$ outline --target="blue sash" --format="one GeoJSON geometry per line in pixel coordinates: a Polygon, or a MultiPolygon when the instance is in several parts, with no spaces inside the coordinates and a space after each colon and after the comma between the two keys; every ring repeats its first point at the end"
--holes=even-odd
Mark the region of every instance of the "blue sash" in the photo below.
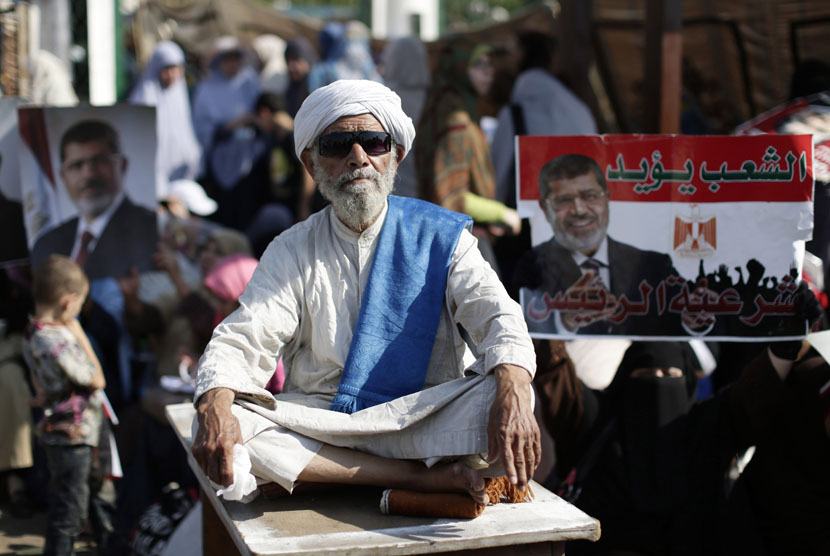
{"type": "Polygon", "coordinates": [[[389,196],[386,219],[381,232],[346,363],[331,410],[350,413],[419,391],[423,388],[443,305],[449,267],[461,232],[472,223],[472,218],[417,199],[389,196]]]}

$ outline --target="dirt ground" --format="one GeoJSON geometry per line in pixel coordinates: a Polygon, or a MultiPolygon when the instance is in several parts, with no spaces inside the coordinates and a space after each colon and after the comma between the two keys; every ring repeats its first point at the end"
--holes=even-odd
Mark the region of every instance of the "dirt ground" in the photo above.
{"type": "MultiPolygon", "coordinates": [[[[7,504],[3,503],[0,507],[0,556],[33,556],[42,554],[43,544],[43,533],[45,529],[46,515],[43,511],[37,512],[29,519],[18,519],[11,515],[7,504]]],[[[77,556],[93,556],[95,553],[94,549],[88,542],[81,540],[76,545],[75,552],[77,556]]]]}

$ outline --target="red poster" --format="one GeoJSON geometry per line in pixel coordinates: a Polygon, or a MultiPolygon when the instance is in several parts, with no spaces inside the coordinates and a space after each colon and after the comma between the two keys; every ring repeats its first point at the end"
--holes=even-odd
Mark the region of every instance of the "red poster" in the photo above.
{"type": "Polygon", "coordinates": [[[693,336],[757,340],[773,337],[801,337],[806,331],[804,321],[793,316],[793,295],[800,279],[804,243],[812,231],[813,149],[809,135],[699,136],[613,135],[560,137],[518,137],[519,210],[533,218],[535,247],[522,264],[521,303],[532,335],[540,337],[608,336],[682,338],[693,336]]]}

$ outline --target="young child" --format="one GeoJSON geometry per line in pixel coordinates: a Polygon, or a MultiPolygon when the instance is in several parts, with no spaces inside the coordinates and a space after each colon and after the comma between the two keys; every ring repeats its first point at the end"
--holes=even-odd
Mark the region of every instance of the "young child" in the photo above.
{"type": "Polygon", "coordinates": [[[50,476],[50,505],[47,518],[44,555],[72,554],[74,543],[87,517],[90,497],[90,481],[94,464],[94,448],[98,445],[103,416],[101,391],[105,386],[105,379],[99,362],[77,318],[89,290],[89,282],[82,269],[66,256],[50,255],[35,270],[33,283],[34,313],[24,339],[24,355],[31,371],[37,399],[44,410],[44,417],[38,426],[38,435],[46,453],[50,476]]]}

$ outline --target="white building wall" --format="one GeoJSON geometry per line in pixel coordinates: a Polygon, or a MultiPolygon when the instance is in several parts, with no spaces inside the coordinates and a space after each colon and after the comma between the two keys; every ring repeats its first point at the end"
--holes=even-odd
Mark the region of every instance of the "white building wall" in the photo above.
{"type": "Polygon", "coordinates": [[[437,39],[439,35],[439,0],[372,0],[372,34],[377,38],[392,39],[413,34],[414,30],[412,26],[413,15],[417,15],[420,20],[420,38],[425,41],[431,41],[437,39]]]}

